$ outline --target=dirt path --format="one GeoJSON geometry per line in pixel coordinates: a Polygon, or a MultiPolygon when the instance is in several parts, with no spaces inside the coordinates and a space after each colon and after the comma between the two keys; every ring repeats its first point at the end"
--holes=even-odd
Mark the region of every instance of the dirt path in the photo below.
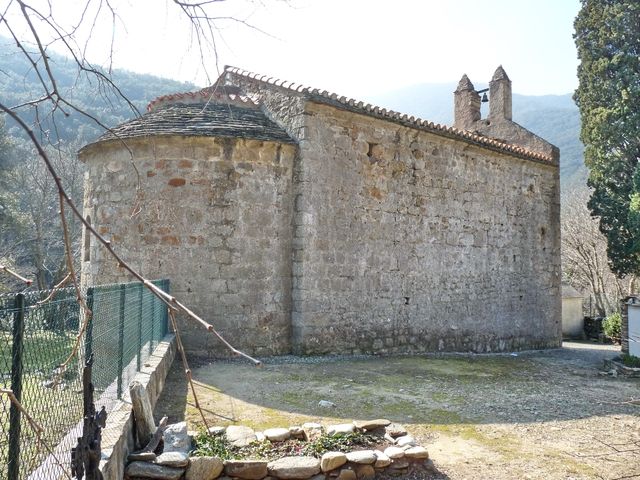
{"type": "MultiPolygon", "coordinates": [[[[201,365],[194,369],[200,401],[206,409],[209,423],[224,425],[236,422],[260,429],[317,420],[325,424],[337,421],[383,417],[402,423],[428,448],[439,473],[431,478],[470,479],[640,479],[640,401],[640,381],[599,375],[603,359],[619,353],[610,346],[572,343],[559,350],[500,356],[457,356],[338,358],[308,358],[282,357],[270,360],[261,370],[238,362],[219,362],[201,365]],[[318,407],[319,400],[333,401],[335,408],[318,407]]],[[[201,423],[187,392],[179,366],[176,361],[157,409],[158,414],[168,413],[174,420],[186,417],[194,429],[201,423]]]]}

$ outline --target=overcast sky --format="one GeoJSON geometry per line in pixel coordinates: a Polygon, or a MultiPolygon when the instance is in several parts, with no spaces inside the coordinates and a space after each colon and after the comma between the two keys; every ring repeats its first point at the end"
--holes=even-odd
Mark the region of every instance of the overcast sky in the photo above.
{"type": "MultiPolygon", "coordinates": [[[[215,12],[244,20],[266,33],[262,33],[236,22],[219,21],[218,68],[229,64],[252,71],[333,91],[358,98],[415,84],[457,81],[466,72],[475,83],[486,83],[497,66],[502,64],[512,80],[515,92],[534,95],[567,93],[575,90],[577,60],[573,38],[573,21],[579,9],[580,0],[368,0],[291,0],[287,2],[268,0],[229,0],[214,4],[215,12]]],[[[209,82],[201,66],[197,47],[190,47],[190,30],[170,0],[112,0],[118,13],[114,66],[138,72],[155,74],[204,86],[209,82]]],[[[108,17],[104,17],[93,33],[89,56],[96,62],[105,62],[111,33],[108,17]]],[[[60,0],[54,3],[58,17],[79,15],[78,1],[60,0]]],[[[215,55],[210,51],[204,61],[212,79],[217,75],[215,55]]]]}

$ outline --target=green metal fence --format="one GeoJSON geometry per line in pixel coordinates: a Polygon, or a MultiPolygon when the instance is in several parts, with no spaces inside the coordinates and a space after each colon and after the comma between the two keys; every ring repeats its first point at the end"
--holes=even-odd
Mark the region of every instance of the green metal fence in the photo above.
{"type": "MultiPolygon", "coordinates": [[[[167,312],[164,304],[138,283],[89,287],[85,293],[93,314],[79,348],[79,354],[62,375],[58,367],[71,353],[84,317],[76,300],[74,288],[67,288],[57,291],[53,299],[43,302],[51,291],[29,292],[12,295],[0,295],[0,386],[10,388],[28,412],[44,429],[42,440],[56,451],[59,459],[68,464],[68,455],[78,436],[82,414],[81,367],[84,359],[90,352],[94,354],[93,376],[96,405],[109,407],[125,396],[129,382],[167,332],[167,312]]],[[[15,407],[4,394],[0,399],[0,479],[16,480],[29,478],[36,479],[59,478],[60,468],[49,454],[38,446],[34,433],[15,407]]],[[[165,291],[169,289],[169,280],[162,280],[154,283],[165,291]]]]}

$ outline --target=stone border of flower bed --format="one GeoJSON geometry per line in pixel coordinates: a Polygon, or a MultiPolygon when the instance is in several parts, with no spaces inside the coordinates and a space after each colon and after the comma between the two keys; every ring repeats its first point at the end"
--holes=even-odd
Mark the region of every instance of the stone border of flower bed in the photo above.
{"type": "Polygon", "coordinates": [[[631,378],[640,378],[640,368],[630,367],[623,364],[621,360],[616,358],[617,359],[605,360],[604,363],[604,367],[607,372],[615,371],[616,375],[620,375],[631,378]]]}
{"type": "MultiPolygon", "coordinates": [[[[213,435],[225,435],[228,442],[233,446],[244,447],[258,441],[282,442],[292,438],[309,441],[323,434],[334,435],[361,432],[377,432],[389,446],[379,450],[355,450],[347,452],[328,451],[319,458],[308,456],[285,456],[272,461],[255,459],[223,460],[217,457],[198,456],[191,457],[161,454],[152,462],[132,461],[126,469],[127,479],[152,478],[160,480],[178,480],[184,475],[184,480],[261,480],[266,478],[285,480],[372,480],[376,474],[388,470],[397,475],[406,473],[410,467],[417,465],[430,467],[428,450],[416,443],[415,439],[401,426],[384,419],[323,426],[316,423],[306,423],[301,426],[268,429],[259,433],[246,426],[212,427],[208,431],[213,435]]],[[[187,434],[185,421],[168,428],[165,434],[165,447],[180,444],[190,449],[190,439],[187,434]],[[185,439],[189,440],[189,445],[185,445],[185,439]]]]}

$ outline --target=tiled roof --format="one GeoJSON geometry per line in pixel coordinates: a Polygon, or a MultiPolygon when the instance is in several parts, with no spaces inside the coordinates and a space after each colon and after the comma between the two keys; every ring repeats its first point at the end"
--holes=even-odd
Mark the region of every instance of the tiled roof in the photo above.
{"type": "Polygon", "coordinates": [[[461,130],[432,122],[384,108],[326,91],[247,71],[231,66],[225,66],[224,72],[285,89],[305,96],[313,101],[333,106],[342,109],[395,122],[405,126],[418,129],[489,148],[493,150],[505,152],[519,157],[546,162],[553,162],[553,158],[547,155],[529,150],[500,140],[491,138],[472,132],[461,130]]]}
{"type": "Polygon", "coordinates": [[[100,141],[157,135],[206,136],[244,138],[285,143],[295,143],[285,131],[265,116],[252,102],[241,100],[247,107],[239,106],[234,103],[204,103],[211,96],[198,92],[183,99],[174,94],[171,99],[157,99],[150,111],[140,117],[124,123],[107,132],[97,140],[100,141]],[[199,103],[181,103],[181,100],[195,102],[199,103]]]}

